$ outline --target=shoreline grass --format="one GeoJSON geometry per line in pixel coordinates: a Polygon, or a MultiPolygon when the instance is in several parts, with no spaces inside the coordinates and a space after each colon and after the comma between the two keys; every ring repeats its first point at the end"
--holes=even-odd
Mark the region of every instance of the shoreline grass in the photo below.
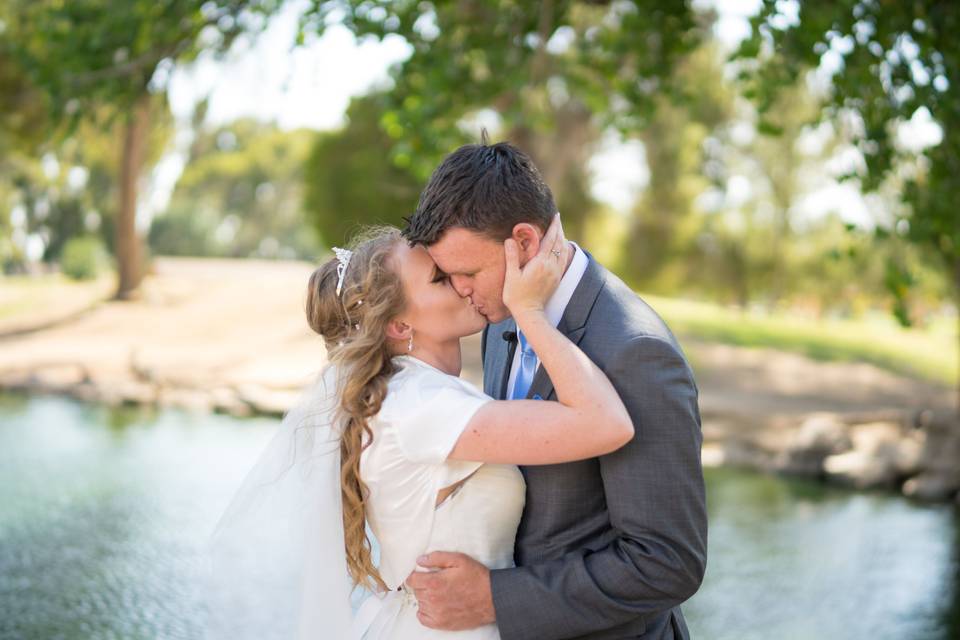
{"type": "Polygon", "coordinates": [[[897,325],[893,319],[882,316],[853,319],[815,320],[784,313],[764,314],[752,311],[743,311],[709,303],[641,294],[639,294],[658,312],[677,334],[698,339],[741,346],[764,347],[797,353],[822,361],[866,362],[894,372],[955,388],[958,383],[960,360],[956,318],[944,318],[925,329],[905,329],[897,325]]]}

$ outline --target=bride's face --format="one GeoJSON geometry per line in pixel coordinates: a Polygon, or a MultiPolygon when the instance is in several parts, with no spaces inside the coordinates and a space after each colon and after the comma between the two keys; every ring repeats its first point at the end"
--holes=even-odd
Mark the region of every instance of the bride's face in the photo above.
{"type": "Polygon", "coordinates": [[[474,334],[482,330],[487,322],[467,297],[461,297],[453,287],[448,277],[438,269],[434,261],[422,246],[411,247],[404,241],[397,245],[394,257],[404,289],[407,305],[402,319],[414,329],[414,343],[417,339],[441,342],[474,334]]]}

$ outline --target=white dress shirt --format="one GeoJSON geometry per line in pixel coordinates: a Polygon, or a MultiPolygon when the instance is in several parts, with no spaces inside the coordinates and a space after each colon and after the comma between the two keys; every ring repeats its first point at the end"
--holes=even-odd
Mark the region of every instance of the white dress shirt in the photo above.
{"type": "MultiPolygon", "coordinates": [[[[557,288],[545,306],[545,315],[552,326],[557,327],[575,290],[587,268],[589,261],[585,253],[576,244],[571,241],[575,251],[573,259],[563,276],[557,288]]],[[[506,399],[512,398],[514,388],[519,365],[521,350],[518,343],[513,356],[507,390],[506,399]]],[[[537,369],[541,365],[538,357],[537,362],[537,369]]]]}

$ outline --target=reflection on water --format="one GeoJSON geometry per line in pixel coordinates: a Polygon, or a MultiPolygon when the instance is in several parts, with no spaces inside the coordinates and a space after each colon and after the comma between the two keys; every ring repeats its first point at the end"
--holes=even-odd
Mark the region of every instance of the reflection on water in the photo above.
{"type": "Polygon", "coordinates": [[[0,404],[0,638],[197,638],[202,636],[202,596],[197,589],[203,541],[232,492],[276,422],[268,420],[239,421],[223,416],[192,416],[179,412],[115,411],[52,398],[26,400],[6,397],[0,404]]]}
{"type": "Polygon", "coordinates": [[[806,481],[795,481],[729,470],[715,470],[707,474],[710,519],[708,572],[702,589],[685,608],[696,637],[746,640],[752,638],[880,638],[940,639],[955,638],[958,583],[958,520],[951,506],[916,505],[900,498],[881,494],[856,494],[806,481]]]}
{"type": "MultiPolygon", "coordinates": [[[[197,585],[203,545],[223,507],[277,424],[275,420],[239,420],[224,416],[195,416],[177,411],[109,410],[55,398],[28,398],[0,396],[0,638],[202,638],[203,600],[197,585]]],[[[710,558],[704,588],[684,607],[694,637],[709,639],[904,638],[937,640],[960,637],[960,525],[950,507],[914,505],[894,496],[849,493],[808,483],[728,470],[707,472],[710,525],[710,558]]]]}
{"type": "Polygon", "coordinates": [[[944,608],[941,627],[946,631],[941,637],[960,639],[960,519],[956,519],[953,529],[953,545],[954,551],[952,567],[952,579],[948,579],[949,584],[952,588],[952,599],[949,605],[944,608]]]}

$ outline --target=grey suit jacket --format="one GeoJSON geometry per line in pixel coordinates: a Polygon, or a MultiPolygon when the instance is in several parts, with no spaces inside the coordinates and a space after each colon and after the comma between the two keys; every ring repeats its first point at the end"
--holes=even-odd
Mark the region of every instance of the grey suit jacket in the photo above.
{"type": "MultiPolygon", "coordinates": [[[[606,373],[626,405],[635,426],[635,438],[612,454],[573,463],[520,467],[527,484],[526,504],[515,544],[516,568],[491,571],[491,585],[499,630],[503,640],[600,639],[639,638],[649,639],[690,638],[679,605],[695,593],[701,584],[706,565],[707,517],[700,453],[702,438],[696,388],[692,372],[674,336],[655,312],[615,276],[589,256],[589,265],[557,327],[606,373]]],[[[512,319],[486,327],[482,342],[485,393],[503,400],[516,343],[503,339],[503,332],[516,330],[512,319]]],[[[556,400],[553,386],[543,367],[536,374],[527,396],[556,400]]]]}

